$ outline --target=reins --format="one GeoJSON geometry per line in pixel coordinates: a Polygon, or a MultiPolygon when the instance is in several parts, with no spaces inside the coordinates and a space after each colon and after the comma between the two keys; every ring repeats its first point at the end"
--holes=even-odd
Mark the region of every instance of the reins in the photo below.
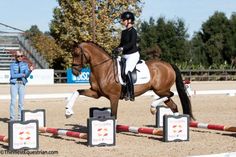
{"type": "Polygon", "coordinates": [[[118,68],[117,70],[118,66],[117,68],[117,62],[116,58],[113,58],[113,63],[112,61],[113,65],[114,73],[114,77],[117,84],[119,82],[118,77],[118,68]]]}
{"type": "MultiPolygon", "coordinates": [[[[72,64],[72,66],[78,66],[82,65],[82,69],[84,66],[84,57],[87,63],[88,61],[88,59],[84,52],[82,47],[79,45],[78,46],[80,49],[82,54],[81,57],[80,61],[81,59],[81,64],[72,64]]],[[[112,59],[110,58],[109,58],[105,60],[100,63],[97,64],[90,67],[96,67],[103,64],[108,61],[112,59]]]]}
{"type": "Polygon", "coordinates": [[[99,65],[103,64],[108,61],[112,59],[110,57],[109,59],[102,61],[102,62],[92,66],[93,67],[99,66],[99,65]]]}
{"type": "MultiPolygon", "coordinates": [[[[107,58],[109,59],[104,60],[101,62],[92,66],[89,67],[91,68],[93,67],[94,68],[99,66],[109,61],[109,60],[113,60],[112,61],[114,72],[114,77],[116,82],[119,82],[118,79],[117,75],[118,76],[117,64],[116,66],[117,62],[116,59],[112,58],[107,58]]],[[[82,55],[80,57],[80,62],[81,60],[80,64],[73,63],[72,66],[82,66],[80,67],[84,68],[84,58],[85,60],[86,64],[89,60],[85,54],[83,48],[79,45],[78,44],[78,49],[79,47],[82,55]]]]}

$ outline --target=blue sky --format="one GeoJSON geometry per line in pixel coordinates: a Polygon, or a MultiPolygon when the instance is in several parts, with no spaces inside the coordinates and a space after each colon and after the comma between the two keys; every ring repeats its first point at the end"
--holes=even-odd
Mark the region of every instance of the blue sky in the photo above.
{"type": "MultiPolygon", "coordinates": [[[[161,16],[165,16],[167,20],[176,20],[178,17],[184,20],[187,28],[190,35],[192,35],[194,31],[199,31],[201,27],[201,24],[214,14],[215,11],[220,11],[225,13],[229,17],[236,9],[236,0],[145,0],[145,3],[141,17],[142,20],[148,21],[151,16],[155,19],[161,16]]],[[[29,29],[33,25],[37,25],[41,31],[49,31],[49,24],[53,14],[53,9],[58,5],[56,0],[0,0],[0,22],[24,30],[29,29]]],[[[0,31],[7,31],[7,28],[0,26],[0,31]]]]}
{"type": "Polygon", "coordinates": [[[233,12],[236,12],[236,0],[145,0],[145,6],[144,4],[143,14],[141,15],[141,19],[148,21],[151,16],[156,20],[158,17],[163,16],[168,20],[175,20],[179,18],[183,19],[190,35],[192,35],[194,31],[199,31],[203,22],[207,21],[214,13],[216,11],[224,12],[229,19],[233,12]]]}

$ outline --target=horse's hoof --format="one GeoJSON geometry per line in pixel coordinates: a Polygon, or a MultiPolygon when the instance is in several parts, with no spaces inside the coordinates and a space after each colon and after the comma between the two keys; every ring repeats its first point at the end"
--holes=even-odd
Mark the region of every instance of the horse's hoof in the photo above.
{"type": "Polygon", "coordinates": [[[72,110],[67,108],[65,114],[66,119],[67,118],[70,118],[74,113],[72,110]]]}
{"type": "Polygon", "coordinates": [[[153,116],[156,112],[156,108],[152,107],[150,109],[151,114],[153,114],[153,116]]]}
{"type": "Polygon", "coordinates": [[[71,117],[73,114],[69,115],[65,115],[65,116],[67,119],[71,117]]]}

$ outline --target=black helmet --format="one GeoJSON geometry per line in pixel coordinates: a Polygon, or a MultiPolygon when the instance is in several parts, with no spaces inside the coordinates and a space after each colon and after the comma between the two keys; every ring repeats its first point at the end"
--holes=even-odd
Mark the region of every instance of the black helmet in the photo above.
{"type": "Polygon", "coordinates": [[[128,11],[124,12],[121,14],[121,19],[124,20],[129,20],[130,19],[133,23],[135,19],[135,18],[133,13],[128,11]]]}

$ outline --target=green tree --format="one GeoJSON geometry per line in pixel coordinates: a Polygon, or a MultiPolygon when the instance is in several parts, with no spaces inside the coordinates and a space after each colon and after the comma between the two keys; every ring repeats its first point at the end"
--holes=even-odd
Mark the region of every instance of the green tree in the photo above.
{"type": "Polygon", "coordinates": [[[204,49],[204,44],[201,37],[201,34],[197,33],[196,33],[190,42],[190,50],[192,55],[191,60],[192,58],[192,64],[195,65],[199,65],[204,66],[208,65],[207,57],[205,52],[204,49]]]}
{"type": "Polygon", "coordinates": [[[30,29],[26,31],[25,36],[26,38],[30,40],[33,47],[39,52],[43,55],[48,62],[49,63],[49,67],[58,70],[63,70],[69,67],[70,61],[71,56],[63,51],[56,43],[54,39],[50,36],[41,32],[36,25],[33,25],[30,29]]]}
{"type": "Polygon", "coordinates": [[[25,36],[27,40],[28,39],[29,39],[35,36],[37,36],[43,33],[39,30],[39,29],[37,25],[32,25],[30,29],[25,31],[27,32],[25,34],[27,35],[25,36]]]}
{"type": "Polygon", "coordinates": [[[231,59],[231,64],[235,66],[236,66],[236,12],[235,12],[231,15],[230,20],[230,28],[231,32],[230,37],[228,41],[229,46],[232,53],[231,56],[232,54],[231,59]]]}
{"type": "Polygon", "coordinates": [[[73,0],[58,0],[59,5],[60,6],[54,9],[54,15],[50,25],[50,30],[51,34],[59,44],[63,48],[67,50],[67,51],[71,51],[74,46],[79,43],[83,41],[92,41],[93,37],[93,30],[95,27],[95,42],[106,49],[108,51],[110,51],[118,44],[120,25],[118,24],[120,15],[123,11],[129,10],[135,13],[137,18],[140,14],[143,2],[140,0],[132,0],[128,1],[124,0],[115,0],[117,1],[109,0],[73,0]],[[93,6],[93,2],[95,6],[95,25],[93,25],[93,6]]]}
{"type": "Polygon", "coordinates": [[[142,22],[139,29],[140,41],[140,45],[139,45],[141,49],[141,58],[146,59],[152,58],[153,56],[157,56],[154,59],[157,57],[159,58],[160,54],[161,54],[161,50],[158,48],[157,43],[157,32],[155,22],[155,20],[151,17],[149,21],[150,22],[143,21],[145,22],[142,22]]]}
{"type": "Polygon", "coordinates": [[[140,34],[141,41],[140,46],[142,50],[142,56],[145,56],[146,59],[150,59],[154,56],[159,57],[159,56],[164,60],[173,63],[181,63],[189,61],[191,56],[190,57],[189,51],[187,38],[188,38],[187,30],[184,23],[182,19],[177,19],[176,21],[172,20],[167,21],[164,17],[160,17],[156,22],[153,18],[150,18],[149,23],[145,21],[141,23],[140,34]],[[149,51],[151,48],[151,50],[155,49],[157,51],[149,51]],[[157,55],[152,54],[157,52],[157,55]]]}
{"type": "Polygon", "coordinates": [[[215,12],[214,15],[209,18],[202,26],[202,32],[199,32],[199,36],[201,37],[204,52],[207,59],[207,66],[218,65],[226,63],[231,64],[232,52],[233,47],[232,46],[232,39],[231,41],[232,32],[230,28],[230,22],[227,18],[224,13],[220,12],[215,12]]]}

